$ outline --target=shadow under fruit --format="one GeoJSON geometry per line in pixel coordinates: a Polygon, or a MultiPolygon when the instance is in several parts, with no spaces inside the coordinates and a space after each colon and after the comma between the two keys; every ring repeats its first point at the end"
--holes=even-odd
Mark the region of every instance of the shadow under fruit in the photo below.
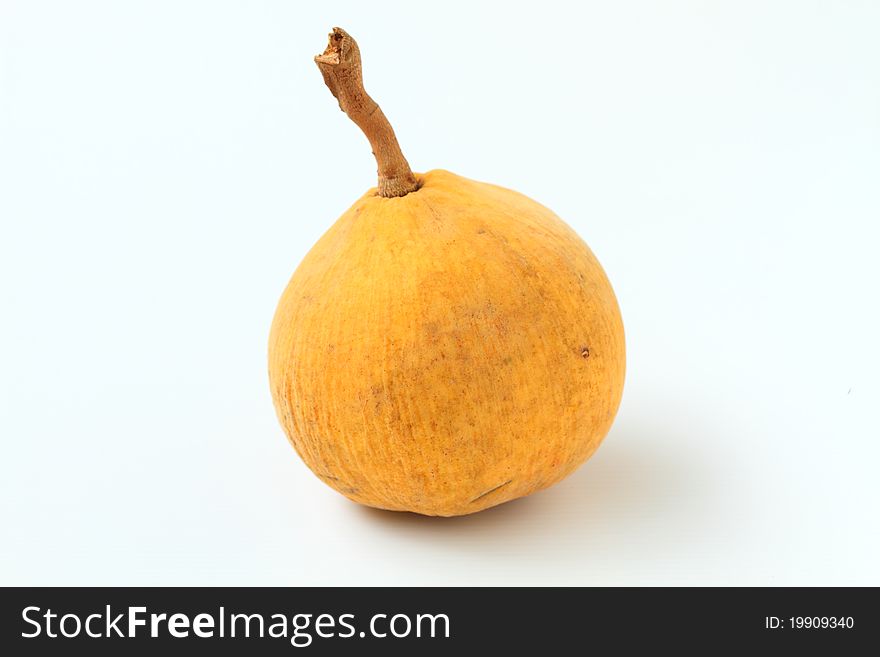
{"type": "Polygon", "coordinates": [[[379,183],[346,211],[305,256],[282,295],[271,329],[268,359],[271,389],[279,420],[296,451],[319,478],[352,500],[377,508],[444,516],[472,513],[551,486],[572,472],[594,452],[610,428],[622,396],[625,366],[624,329],[614,293],[598,261],[577,234],[547,208],[516,192],[439,170],[413,175],[381,110],[363,89],[358,45],[345,31],[335,27],[325,52],[314,59],[341,108],[366,134],[378,162],[379,183]]]}

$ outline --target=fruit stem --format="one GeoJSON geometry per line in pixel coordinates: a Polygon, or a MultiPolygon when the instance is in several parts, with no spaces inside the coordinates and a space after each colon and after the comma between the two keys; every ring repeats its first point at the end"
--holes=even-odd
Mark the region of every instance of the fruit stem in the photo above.
{"type": "Polygon", "coordinates": [[[330,91],[338,101],[340,108],[362,130],[369,141],[378,166],[378,192],[381,197],[400,197],[418,189],[419,184],[401,150],[391,125],[378,105],[364,90],[360,53],[356,41],[341,28],[335,27],[329,35],[329,43],[324,52],[314,58],[330,91]]]}

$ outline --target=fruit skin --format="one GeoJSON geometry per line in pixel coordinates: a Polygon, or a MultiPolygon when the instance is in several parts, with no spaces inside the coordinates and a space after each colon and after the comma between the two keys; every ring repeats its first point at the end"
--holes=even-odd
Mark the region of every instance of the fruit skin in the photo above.
{"type": "Polygon", "coordinates": [[[422,188],[401,198],[382,198],[373,189],[363,196],[321,237],[296,270],[278,305],[270,334],[269,369],[272,394],[278,417],[296,451],[321,480],[356,502],[384,509],[450,517],[474,512],[544,489],[571,473],[594,452],[610,428],[622,396],[625,366],[624,329],[615,295],[597,259],[575,232],[545,207],[516,192],[437,170],[418,176],[422,188]]]}

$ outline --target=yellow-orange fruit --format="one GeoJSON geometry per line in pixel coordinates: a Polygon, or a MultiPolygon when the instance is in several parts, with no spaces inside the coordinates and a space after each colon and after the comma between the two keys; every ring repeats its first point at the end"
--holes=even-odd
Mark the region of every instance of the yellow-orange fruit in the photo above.
{"type": "Polygon", "coordinates": [[[625,363],[623,326],[614,293],[598,261],[577,234],[549,210],[519,193],[438,170],[417,177],[418,190],[387,199],[371,189],[325,233],[300,264],[281,298],[271,330],[269,367],[272,393],[277,413],[291,443],[316,476],[351,499],[374,507],[445,516],[472,513],[545,488],[569,475],[594,452],[612,424],[623,391],[625,363]]]}

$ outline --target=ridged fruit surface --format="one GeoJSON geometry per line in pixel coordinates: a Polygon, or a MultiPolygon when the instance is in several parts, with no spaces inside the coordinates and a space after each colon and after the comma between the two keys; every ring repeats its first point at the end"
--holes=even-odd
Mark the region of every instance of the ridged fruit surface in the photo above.
{"type": "Polygon", "coordinates": [[[475,512],[550,486],[572,472],[594,452],[610,428],[623,392],[625,361],[623,326],[614,293],[598,261],[577,234],[547,208],[516,192],[437,170],[416,177],[421,187],[403,196],[385,199],[372,190],[357,201],[317,242],[297,269],[282,296],[271,328],[269,362],[271,389],[277,413],[291,443],[310,469],[329,485],[356,502],[380,508],[446,516],[475,512]]]}

